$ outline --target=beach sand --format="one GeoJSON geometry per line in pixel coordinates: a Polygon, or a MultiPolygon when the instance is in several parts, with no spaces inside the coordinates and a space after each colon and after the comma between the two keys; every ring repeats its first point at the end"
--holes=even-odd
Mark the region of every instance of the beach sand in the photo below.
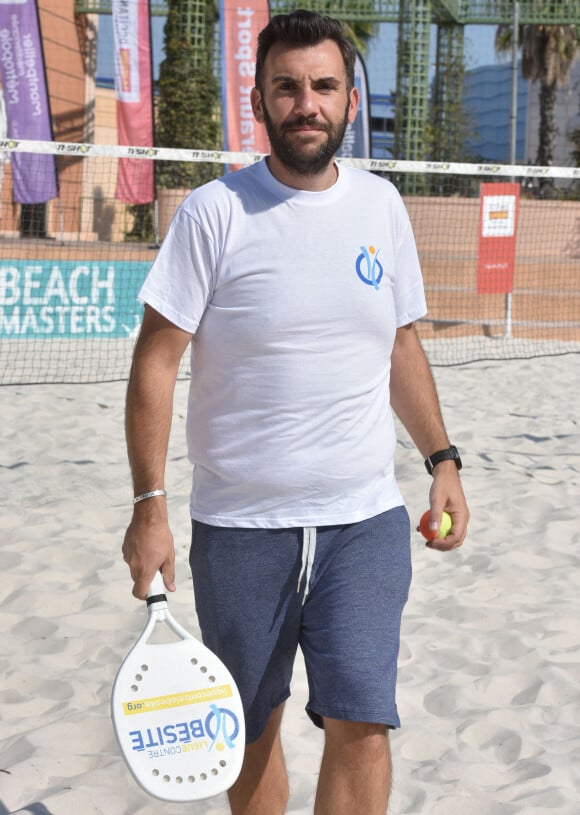
{"type": "MultiPolygon", "coordinates": [[[[413,533],[414,582],[403,622],[398,703],[403,727],[392,735],[394,775],[391,815],[541,815],[578,815],[580,796],[580,415],[578,406],[580,354],[521,361],[484,362],[434,370],[450,435],[464,457],[463,481],[473,515],[465,547],[447,554],[426,550],[418,533],[413,533]]],[[[118,665],[144,624],[145,608],[131,596],[128,571],[120,556],[121,539],[130,515],[131,489],[123,439],[124,382],[98,385],[12,386],[2,387],[0,467],[2,579],[0,585],[0,814],[63,815],[226,815],[225,797],[189,805],[164,804],[146,796],[133,781],[117,749],[109,714],[110,689],[118,665]]],[[[178,591],[170,600],[175,617],[197,633],[187,559],[190,529],[187,510],[190,471],[183,444],[186,382],[179,382],[166,485],[178,559],[178,591]]],[[[323,737],[305,717],[306,678],[299,658],[283,732],[292,791],[288,813],[311,814],[323,737]]],[[[414,525],[427,505],[429,481],[418,453],[403,432],[397,452],[399,478],[414,525]]]]}

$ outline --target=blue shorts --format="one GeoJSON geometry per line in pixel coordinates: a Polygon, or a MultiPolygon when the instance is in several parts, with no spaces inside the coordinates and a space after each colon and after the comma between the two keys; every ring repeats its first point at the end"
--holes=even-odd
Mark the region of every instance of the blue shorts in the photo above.
{"type": "Polygon", "coordinates": [[[322,717],[360,722],[381,723],[393,728],[400,726],[395,697],[401,618],[411,582],[410,525],[406,508],[399,507],[359,523],[312,528],[268,529],[214,527],[194,520],[190,556],[197,612],[204,643],[224,661],[237,682],[244,705],[248,744],[260,737],[271,712],[289,697],[291,676],[298,645],[303,652],[309,685],[309,698],[306,709],[315,724],[322,726],[322,717]]]}

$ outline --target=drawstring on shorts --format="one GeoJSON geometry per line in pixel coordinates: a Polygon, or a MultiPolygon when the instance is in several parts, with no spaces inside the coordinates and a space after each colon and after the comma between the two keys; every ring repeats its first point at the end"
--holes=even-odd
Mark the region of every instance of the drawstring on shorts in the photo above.
{"type": "Polygon", "coordinates": [[[316,545],[316,527],[303,527],[302,562],[301,569],[298,580],[297,591],[299,593],[303,578],[305,575],[305,583],[304,594],[302,600],[302,605],[306,601],[310,588],[310,580],[315,557],[316,545]]]}

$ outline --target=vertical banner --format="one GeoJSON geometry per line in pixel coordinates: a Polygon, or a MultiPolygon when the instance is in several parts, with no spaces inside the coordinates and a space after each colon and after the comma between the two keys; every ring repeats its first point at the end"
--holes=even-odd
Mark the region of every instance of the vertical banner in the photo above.
{"type": "Polygon", "coordinates": [[[370,101],[366,68],[361,55],[357,54],[355,65],[355,86],[359,93],[359,105],[355,122],[347,126],[342,144],[336,155],[343,158],[371,158],[370,119],[370,101]]]}
{"type": "MultiPolygon", "coordinates": [[[[36,0],[0,0],[0,77],[2,81],[7,122],[7,137],[16,140],[52,141],[52,128],[36,0]]],[[[23,204],[41,204],[57,197],[58,191],[54,155],[12,153],[14,201],[23,204]]]]}
{"type": "MultiPolygon", "coordinates": [[[[152,147],[154,143],[150,14],[149,0],[113,0],[112,13],[115,47],[115,85],[117,101],[117,120],[118,144],[123,145],[152,147]]],[[[154,165],[152,161],[128,158],[119,160],[116,193],[116,198],[131,204],[145,204],[154,201],[154,165]]]]}
{"type": "Polygon", "coordinates": [[[496,183],[482,183],[480,195],[480,229],[478,249],[477,290],[479,294],[497,293],[510,294],[513,289],[520,184],[498,182],[496,183]]]}
{"type": "MultiPolygon", "coordinates": [[[[0,142],[7,138],[7,122],[5,112],[3,88],[0,85],[0,142]]],[[[1,194],[4,170],[4,164],[10,160],[10,155],[8,151],[4,150],[0,150],[0,194],[1,194]]]]}
{"type": "Polygon", "coordinates": [[[255,121],[251,105],[250,94],[254,84],[256,43],[258,34],[269,22],[269,8],[267,0],[220,0],[220,17],[222,40],[222,102],[224,129],[224,147],[225,151],[269,153],[269,144],[265,127],[255,121]]]}

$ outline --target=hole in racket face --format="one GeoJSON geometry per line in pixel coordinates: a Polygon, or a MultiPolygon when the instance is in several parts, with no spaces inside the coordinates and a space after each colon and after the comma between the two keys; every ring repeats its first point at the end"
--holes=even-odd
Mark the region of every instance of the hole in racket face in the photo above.
{"type": "MultiPolygon", "coordinates": [[[[171,775],[166,774],[162,776],[162,781],[168,784],[170,783],[181,784],[185,781],[190,784],[196,783],[196,778],[194,775],[190,775],[185,778],[181,776],[175,776],[173,779],[171,775]]],[[[227,767],[227,761],[221,759],[218,766],[210,769],[209,774],[204,772],[200,773],[199,777],[199,781],[202,782],[209,780],[209,776],[215,777],[219,775],[220,769],[227,767]]],[[[152,774],[155,778],[159,778],[161,775],[160,769],[153,769],[152,774]]]]}
{"type": "MultiPolygon", "coordinates": [[[[199,664],[199,659],[195,658],[191,658],[190,662],[194,667],[198,667],[199,671],[204,674],[207,674],[208,670],[207,666],[199,664]]],[[[207,680],[213,683],[217,680],[214,675],[208,675],[207,680]]]]}
{"type": "MultiPolygon", "coordinates": [[[[140,684],[147,678],[144,676],[148,671],[150,667],[146,664],[142,664],[140,667],[140,672],[138,672],[133,676],[134,683],[130,685],[130,690],[134,693],[141,691],[140,684]]],[[[200,664],[198,658],[191,658],[190,663],[194,667],[201,673],[205,675],[208,674],[205,678],[206,678],[208,682],[215,683],[217,678],[213,675],[208,673],[208,669],[206,665],[200,664]]]]}

